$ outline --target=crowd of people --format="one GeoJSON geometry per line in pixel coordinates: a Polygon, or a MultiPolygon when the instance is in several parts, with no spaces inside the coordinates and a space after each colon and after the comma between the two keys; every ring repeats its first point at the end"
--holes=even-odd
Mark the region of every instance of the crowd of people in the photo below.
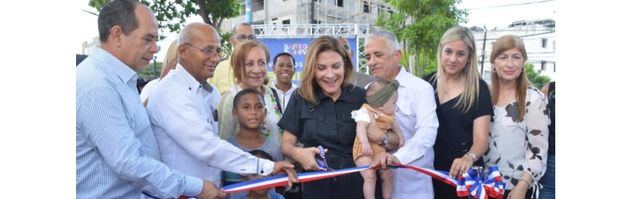
{"type": "Polygon", "coordinates": [[[504,198],[554,198],[554,82],[542,92],[531,85],[524,70],[527,54],[522,38],[507,34],[494,42],[491,54],[492,71],[490,85],[481,79],[477,67],[475,39],[468,28],[460,26],[451,27],[443,35],[437,49],[437,71],[422,79],[406,71],[400,63],[403,54],[396,36],[388,31],[375,31],[364,40],[364,53],[371,76],[357,72],[353,68],[351,48],[343,37],[321,36],[312,41],[306,53],[299,85],[293,83],[295,59],[290,53],[273,52],[257,39],[250,24],[242,23],[234,26],[230,40],[233,50],[228,60],[221,46],[221,37],[216,29],[206,23],[191,23],[182,28],[178,37],[168,50],[160,77],[148,83],[140,92],[137,88],[138,72],[150,62],[157,50],[158,25],[153,12],[145,5],[134,0],[116,0],[105,4],[98,17],[100,45],[77,66],[76,189],[78,198],[177,198],[181,196],[203,198],[319,198],[323,199],[366,198],[457,198],[455,188],[424,174],[404,169],[388,169],[388,165],[396,163],[447,171],[451,177],[459,177],[475,166],[497,166],[506,184],[504,198]],[[221,191],[222,186],[271,175],[285,172],[289,179],[288,189],[268,189],[230,194],[221,191]],[[297,172],[335,170],[370,165],[370,170],[298,184],[297,172]],[[267,79],[267,66],[272,61],[276,79],[267,79]],[[270,60],[270,53],[277,54],[270,60]]]}

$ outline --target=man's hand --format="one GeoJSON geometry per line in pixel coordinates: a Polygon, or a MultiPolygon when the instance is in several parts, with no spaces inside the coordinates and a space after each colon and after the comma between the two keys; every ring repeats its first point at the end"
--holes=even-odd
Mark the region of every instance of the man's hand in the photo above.
{"type": "MultiPolygon", "coordinates": [[[[388,132],[384,135],[387,136],[387,144],[385,145],[384,146],[387,151],[397,150],[398,149],[403,146],[404,142],[404,140],[400,140],[398,135],[395,132],[391,131],[386,131],[388,132]],[[402,143],[402,145],[399,144],[402,143]]],[[[382,140],[381,143],[383,142],[382,140]]],[[[384,137],[383,138],[384,140],[384,137]]]]}
{"type": "Polygon", "coordinates": [[[380,154],[379,154],[375,160],[374,160],[370,166],[370,168],[372,168],[376,169],[377,168],[386,169],[388,165],[390,165],[394,163],[400,163],[400,161],[394,156],[388,153],[384,152],[380,154]]]}
{"type": "Polygon", "coordinates": [[[298,183],[298,179],[296,171],[294,169],[294,165],[287,161],[283,161],[279,162],[275,162],[272,174],[284,172],[287,173],[288,177],[288,185],[290,188],[293,184],[294,183],[298,183]]]}
{"type": "Polygon", "coordinates": [[[225,193],[221,190],[216,187],[215,186],[212,182],[205,180],[203,182],[203,187],[202,191],[198,196],[199,199],[221,199],[225,198],[225,193]]]}

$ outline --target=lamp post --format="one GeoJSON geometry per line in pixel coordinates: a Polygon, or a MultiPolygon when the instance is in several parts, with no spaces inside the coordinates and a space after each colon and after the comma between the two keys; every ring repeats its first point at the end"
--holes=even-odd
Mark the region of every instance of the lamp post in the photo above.
{"type": "Polygon", "coordinates": [[[154,56],[153,59],[154,60],[153,67],[153,78],[151,79],[156,79],[158,77],[157,74],[156,64],[157,56],[154,56]]]}

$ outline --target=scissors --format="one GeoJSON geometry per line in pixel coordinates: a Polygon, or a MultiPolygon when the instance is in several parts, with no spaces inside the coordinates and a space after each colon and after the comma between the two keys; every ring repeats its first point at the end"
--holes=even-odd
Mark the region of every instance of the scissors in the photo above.
{"type": "Polygon", "coordinates": [[[319,170],[323,171],[327,171],[332,170],[334,169],[329,168],[327,164],[326,157],[325,155],[326,151],[322,146],[318,146],[317,148],[319,149],[319,154],[316,154],[316,160],[319,170]]]}

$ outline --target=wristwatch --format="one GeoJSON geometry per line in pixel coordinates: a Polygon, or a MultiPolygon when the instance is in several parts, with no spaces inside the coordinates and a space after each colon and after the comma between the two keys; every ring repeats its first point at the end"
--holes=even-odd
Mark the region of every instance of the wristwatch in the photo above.
{"type": "Polygon", "coordinates": [[[387,145],[389,140],[388,139],[388,133],[385,133],[385,135],[383,139],[382,145],[385,146],[387,145]]]}

